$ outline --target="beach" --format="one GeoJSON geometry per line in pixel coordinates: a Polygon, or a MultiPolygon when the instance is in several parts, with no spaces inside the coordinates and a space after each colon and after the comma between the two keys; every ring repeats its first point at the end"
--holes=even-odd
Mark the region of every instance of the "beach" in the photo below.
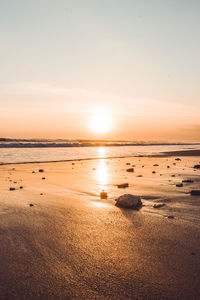
{"type": "Polygon", "coordinates": [[[1,244],[0,257],[0,299],[7,299],[196,299],[200,299],[200,221],[199,214],[200,196],[190,196],[191,190],[200,190],[200,170],[193,167],[200,163],[200,155],[196,152],[177,152],[162,156],[107,158],[61,162],[0,165],[0,240],[1,244]],[[122,194],[133,194],[141,197],[144,206],[139,210],[123,209],[115,206],[115,199],[122,194]],[[108,199],[100,199],[100,193],[103,189],[108,195],[108,199]],[[123,189],[116,186],[123,183],[128,183],[129,187],[123,189]],[[165,204],[159,208],[154,208],[155,204],[165,204]],[[127,172],[127,168],[134,168],[134,172],[127,172]]]}

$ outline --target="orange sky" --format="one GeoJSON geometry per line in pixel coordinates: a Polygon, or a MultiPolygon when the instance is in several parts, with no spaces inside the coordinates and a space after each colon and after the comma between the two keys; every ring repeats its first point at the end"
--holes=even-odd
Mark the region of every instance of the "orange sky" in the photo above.
{"type": "Polygon", "coordinates": [[[159,1],[116,1],[112,0],[92,1],[87,0],[67,1],[20,1],[15,3],[6,1],[1,5],[0,18],[1,45],[0,52],[0,118],[1,122],[0,137],[25,138],[81,138],[160,141],[200,141],[200,91],[199,87],[200,69],[198,65],[200,58],[200,1],[159,1]]]}

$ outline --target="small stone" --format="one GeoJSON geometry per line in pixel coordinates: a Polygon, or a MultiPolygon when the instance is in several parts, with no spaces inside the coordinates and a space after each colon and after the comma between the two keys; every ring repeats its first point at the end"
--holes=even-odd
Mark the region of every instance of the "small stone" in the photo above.
{"type": "Polygon", "coordinates": [[[125,171],[129,172],[134,172],[134,168],[130,168],[125,171]]]}
{"type": "Polygon", "coordinates": [[[35,205],[31,203],[31,204],[28,205],[31,207],[33,207],[35,205]]]}
{"type": "Polygon", "coordinates": [[[155,172],[157,171],[152,171],[153,174],[157,173],[155,172]]]}
{"type": "Polygon", "coordinates": [[[200,190],[192,190],[191,193],[191,195],[196,196],[200,195],[200,190]]]}
{"type": "Polygon", "coordinates": [[[130,165],[130,163],[126,163],[126,165],[130,165]]]}
{"type": "Polygon", "coordinates": [[[129,184],[128,183],[124,183],[122,184],[118,184],[117,187],[120,188],[125,188],[129,187],[129,184]]]}
{"type": "Polygon", "coordinates": [[[183,187],[183,184],[181,182],[180,184],[176,184],[176,187],[183,187]]]}
{"type": "Polygon", "coordinates": [[[170,168],[169,164],[167,167],[168,168],[170,168]]]}
{"type": "Polygon", "coordinates": [[[163,203],[160,204],[155,204],[154,203],[153,208],[160,208],[166,205],[163,203]]]}
{"type": "Polygon", "coordinates": [[[103,190],[100,194],[100,198],[103,199],[107,199],[107,197],[108,197],[106,192],[103,190]]]}
{"type": "Polygon", "coordinates": [[[194,181],[189,179],[187,180],[182,180],[183,183],[193,183],[194,181]]]}
{"type": "Polygon", "coordinates": [[[14,191],[16,189],[14,187],[10,187],[9,189],[10,191],[14,191]]]}
{"type": "Polygon", "coordinates": [[[154,164],[153,166],[160,166],[158,164],[154,164]]]}
{"type": "Polygon", "coordinates": [[[23,186],[18,187],[21,189],[23,189],[23,186]]]}
{"type": "Polygon", "coordinates": [[[168,219],[174,219],[174,216],[170,215],[169,214],[168,219]]]}
{"type": "Polygon", "coordinates": [[[194,169],[200,169],[200,165],[198,164],[194,166],[194,169]]]}
{"type": "Polygon", "coordinates": [[[43,177],[42,176],[42,180],[45,180],[47,178],[43,177]]]}
{"type": "Polygon", "coordinates": [[[179,158],[175,158],[176,161],[181,161],[181,159],[179,158]]]}
{"type": "Polygon", "coordinates": [[[138,175],[135,177],[143,177],[143,175],[138,175]]]}
{"type": "Polygon", "coordinates": [[[35,171],[32,171],[32,173],[35,173],[35,171]]]}
{"type": "Polygon", "coordinates": [[[44,169],[40,169],[37,171],[41,172],[44,172],[44,169]]]}

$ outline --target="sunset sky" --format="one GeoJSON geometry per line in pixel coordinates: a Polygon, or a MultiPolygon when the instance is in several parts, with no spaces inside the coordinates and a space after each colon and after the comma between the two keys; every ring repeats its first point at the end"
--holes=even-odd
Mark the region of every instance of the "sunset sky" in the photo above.
{"type": "Polygon", "coordinates": [[[1,121],[0,137],[27,138],[81,138],[162,141],[200,141],[200,0],[194,0],[64,0],[0,0],[0,117],[1,121]]]}

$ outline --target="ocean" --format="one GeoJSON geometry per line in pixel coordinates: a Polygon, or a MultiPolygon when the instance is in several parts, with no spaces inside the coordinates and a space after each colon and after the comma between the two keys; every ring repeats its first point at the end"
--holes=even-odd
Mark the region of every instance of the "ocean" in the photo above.
{"type": "Polygon", "coordinates": [[[131,145],[123,144],[125,145],[105,146],[99,145],[93,146],[92,144],[82,145],[70,144],[64,147],[59,144],[52,146],[44,142],[41,147],[39,144],[36,148],[32,143],[28,145],[24,145],[18,142],[10,144],[6,143],[0,143],[0,164],[32,163],[37,162],[49,162],[77,160],[86,159],[90,159],[114,157],[144,156],[151,155],[161,154],[163,152],[185,150],[200,150],[200,144],[168,145],[154,145],[150,144],[140,145],[131,145]]]}

